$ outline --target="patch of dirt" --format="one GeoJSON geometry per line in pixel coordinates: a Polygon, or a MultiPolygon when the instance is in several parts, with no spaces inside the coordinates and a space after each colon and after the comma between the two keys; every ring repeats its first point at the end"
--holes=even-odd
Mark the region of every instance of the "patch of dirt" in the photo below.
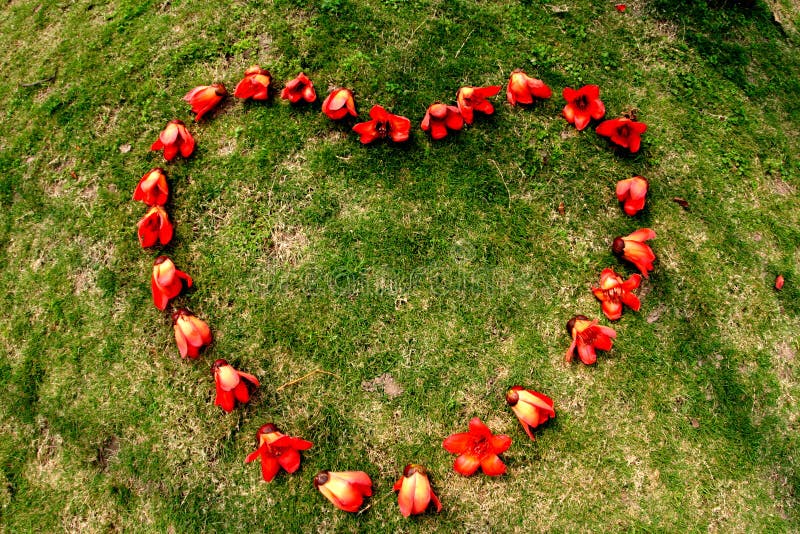
{"type": "Polygon", "coordinates": [[[772,181],[770,185],[771,190],[775,193],[782,196],[786,196],[795,193],[795,187],[781,179],[780,177],[775,177],[772,181]]]}
{"type": "Polygon", "coordinates": [[[301,227],[285,227],[281,225],[274,228],[268,242],[269,255],[281,263],[288,264],[294,266],[298,264],[305,250],[308,248],[309,240],[301,227]]]}
{"type": "Polygon", "coordinates": [[[95,460],[100,469],[104,471],[106,470],[110,459],[111,459],[116,455],[120,448],[120,444],[119,439],[115,436],[111,436],[105,440],[98,449],[98,452],[95,460]]]}
{"type": "Polygon", "coordinates": [[[647,323],[651,324],[659,320],[661,316],[666,309],[666,306],[660,303],[656,308],[649,313],[646,318],[647,323]]]}
{"type": "Polygon", "coordinates": [[[362,382],[361,386],[364,391],[373,392],[377,392],[381,391],[389,397],[394,398],[400,396],[404,391],[403,387],[389,373],[385,373],[371,380],[366,380],[362,382]]]}

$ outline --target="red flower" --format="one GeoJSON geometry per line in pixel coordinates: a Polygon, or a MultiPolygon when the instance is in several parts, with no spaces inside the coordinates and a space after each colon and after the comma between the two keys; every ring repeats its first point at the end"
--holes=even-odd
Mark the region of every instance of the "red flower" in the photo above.
{"type": "Polygon", "coordinates": [[[577,347],[578,356],[585,365],[595,364],[597,356],[595,351],[600,350],[609,351],[613,345],[613,340],[616,336],[616,332],[611,328],[599,325],[597,320],[593,321],[582,315],[577,315],[570,320],[566,325],[568,333],[572,336],[573,340],[566,353],[565,361],[570,362],[574,359],[574,353],[577,347]]]}
{"type": "Polygon", "coordinates": [[[193,152],[195,147],[195,142],[193,138],[186,128],[184,123],[179,120],[172,120],[160,134],[158,139],[151,145],[151,150],[155,151],[163,149],[164,158],[168,161],[172,161],[176,157],[179,152],[184,158],[188,158],[193,152]]]}
{"type": "Polygon", "coordinates": [[[162,245],[166,245],[171,241],[173,234],[173,226],[169,219],[167,212],[160,206],[152,206],[142,219],[137,223],[137,231],[140,244],[143,248],[153,247],[158,240],[162,245]]]}
{"type": "Polygon", "coordinates": [[[358,116],[355,106],[353,94],[349,89],[343,88],[339,88],[331,91],[322,104],[322,110],[331,120],[340,120],[349,114],[354,117],[358,116]]]}
{"type": "Polygon", "coordinates": [[[258,65],[254,65],[245,70],[245,76],[237,85],[235,89],[234,96],[238,98],[246,99],[250,98],[254,100],[267,100],[269,97],[269,88],[271,84],[271,75],[268,70],[262,69],[258,65]]]}
{"type": "Polygon", "coordinates": [[[612,245],[612,249],[614,253],[624,259],[633,263],[640,271],[645,278],[649,278],[648,271],[654,270],[653,262],[656,258],[651,248],[643,242],[656,237],[655,232],[647,227],[636,231],[625,237],[619,237],[615,238],[612,245]]]}
{"type": "Polygon", "coordinates": [[[442,508],[441,502],[432,490],[426,469],[423,466],[415,464],[408,464],[403,471],[403,476],[397,481],[393,487],[393,491],[399,491],[398,502],[401,512],[404,517],[408,517],[413,514],[421,514],[425,512],[431,502],[436,506],[436,511],[440,512],[442,508]]]}
{"type": "Polygon", "coordinates": [[[602,309],[607,318],[612,321],[617,320],[622,316],[623,303],[635,311],[639,311],[641,303],[638,297],[631,292],[634,289],[638,288],[641,282],[641,276],[635,273],[625,281],[609,267],[601,271],[599,287],[592,287],[593,294],[602,302],[602,309]]]}
{"type": "Polygon", "coordinates": [[[500,90],[502,86],[496,85],[495,86],[479,87],[474,87],[466,86],[459,89],[457,93],[457,101],[459,111],[467,124],[472,124],[473,120],[474,110],[489,115],[493,114],[494,108],[492,104],[487,98],[495,96],[500,90]]]}
{"type": "Polygon", "coordinates": [[[320,471],[315,477],[313,481],[314,486],[330,501],[339,509],[349,512],[357,512],[363,504],[364,497],[372,496],[372,481],[367,473],[360,471],[350,471],[342,472],[320,471]]]}
{"type": "Polygon", "coordinates": [[[420,128],[424,131],[430,131],[432,138],[436,140],[444,138],[448,134],[448,129],[453,130],[461,130],[464,124],[464,120],[456,106],[450,106],[440,103],[435,103],[428,108],[420,128]]]}
{"type": "Polygon", "coordinates": [[[167,202],[169,191],[165,171],[161,168],[154,168],[142,177],[136,187],[133,197],[134,200],[143,202],[150,206],[162,206],[167,202]]]}
{"type": "Polygon", "coordinates": [[[552,399],[540,393],[522,388],[521,386],[515,385],[510,388],[506,394],[506,402],[511,406],[512,410],[522,425],[525,431],[531,439],[535,439],[531,430],[551,418],[555,417],[555,413],[552,399]]]}
{"type": "Polygon", "coordinates": [[[519,69],[513,71],[510,77],[507,88],[507,100],[512,106],[518,103],[525,104],[532,104],[534,98],[543,99],[547,99],[551,97],[552,91],[543,81],[529,77],[521,70],[519,69]]]}
{"type": "Polygon", "coordinates": [[[281,93],[281,98],[289,101],[293,104],[297,103],[301,100],[310,103],[315,101],[317,97],[312,82],[302,71],[297,77],[289,82],[284,88],[281,93]]]}
{"type": "Polygon", "coordinates": [[[165,310],[169,301],[177,296],[183,290],[184,284],[188,287],[192,287],[192,280],[190,276],[176,268],[172,260],[165,256],[159,256],[154,263],[151,279],[151,287],[154,304],[160,310],[165,310]]]}
{"type": "Polygon", "coordinates": [[[641,140],[640,136],[648,129],[646,124],[623,117],[604,121],[598,125],[596,132],[600,135],[607,137],[614,143],[624,148],[628,148],[632,154],[639,151],[641,140]]]}
{"type": "Polygon", "coordinates": [[[618,12],[622,12],[626,11],[627,7],[625,4],[615,4],[615,8],[618,12]]]}
{"type": "Polygon", "coordinates": [[[219,406],[225,411],[229,413],[233,410],[237,400],[241,403],[249,402],[250,394],[248,383],[253,387],[259,387],[259,381],[252,375],[236,370],[225,359],[218,359],[212,364],[211,369],[216,385],[216,396],[214,404],[219,406]]]}
{"type": "Polygon", "coordinates": [[[201,350],[212,342],[213,338],[212,334],[207,324],[187,309],[182,308],[175,311],[172,316],[173,326],[175,338],[181,357],[194,359],[198,357],[201,350]]]}
{"type": "Polygon", "coordinates": [[[626,214],[633,216],[644,208],[647,193],[649,186],[649,182],[643,176],[635,176],[631,178],[621,180],[617,183],[616,190],[616,194],[619,201],[624,203],[623,208],[626,214]]]}
{"type": "Polygon", "coordinates": [[[259,428],[256,435],[258,448],[246,457],[245,462],[249,463],[260,457],[261,461],[262,478],[269,483],[277,474],[281,467],[289,473],[294,473],[299,468],[301,458],[298,451],[309,449],[314,445],[310,442],[296,437],[292,437],[282,434],[274,424],[270,423],[259,428]]]}
{"type": "Polygon", "coordinates": [[[599,96],[600,88],[596,85],[586,85],[577,90],[568,87],[564,88],[562,94],[567,103],[563,109],[562,113],[567,122],[574,125],[578,131],[585,129],[588,125],[591,119],[600,120],[605,114],[605,107],[599,96]]]}
{"type": "Polygon", "coordinates": [[[222,83],[216,83],[209,86],[198,86],[187,93],[182,99],[190,104],[192,112],[196,113],[195,121],[199,121],[204,115],[215,108],[222,100],[227,95],[227,91],[222,83]]]}
{"type": "Polygon", "coordinates": [[[497,455],[508,449],[512,442],[510,437],[503,435],[494,436],[490,430],[477,416],[469,421],[469,432],[453,434],[444,440],[443,447],[449,452],[459,455],[454,464],[454,469],[461,474],[467,476],[472,475],[480,467],[487,476],[498,476],[506,472],[506,466],[497,455]]]}
{"type": "Polygon", "coordinates": [[[774,286],[776,290],[780,290],[783,288],[785,281],[783,275],[779,275],[776,277],[774,286]]]}
{"type": "Polygon", "coordinates": [[[379,105],[374,105],[370,111],[370,117],[372,120],[355,124],[353,130],[360,135],[360,140],[362,144],[367,144],[379,139],[388,137],[395,142],[402,142],[408,140],[410,133],[410,120],[405,117],[392,114],[379,105]]]}

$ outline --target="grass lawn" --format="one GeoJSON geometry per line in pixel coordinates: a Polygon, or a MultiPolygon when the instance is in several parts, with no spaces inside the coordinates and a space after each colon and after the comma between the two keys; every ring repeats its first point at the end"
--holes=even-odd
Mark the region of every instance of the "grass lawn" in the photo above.
{"type": "Polygon", "coordinates": [[[788,2],[632,0],[621,14],[610,1],[347,0],[244,2],[10,0],[0,18],[0,297],[0,531],[278,532],[800,531],[800,345],[800,139],[800,16],[788,2]],[[628,275],[636,270],[611,254],[612,239],[644,227],[655,229],[656,268],[638,291],[643,307],[610,324],[590,290],[606,266],[628,275]],[[277,97],[263,104],[230,98],[198,124],[181,98],[193,87],[222,81],[231,92],[252,63],[270,70],[278,90],[302,70],[316,83],[319,102],[295,107],[277,97]],[[215,341],[196,361],[180,359],[168,314],[154,308],[148,284],[153,260],[163,253],[196,282],[172,304],[192,308],[214,331],[215,341]],[[561,117],[563,88],[599,84],[609,119],[633,111],[649,128],[636,155],[615,147],[590,127],[580,133],[561,117]],[[335,124],[320,113],[320,102],[334,85],[352,88],[362,121],[375,103],[412,120],[412,138],[402,146],[360,144],[349,123],[335,124]],[[502,477],[459,476],[441,442],[476,416],[513,440],[502,477]],[[493,114],[438,142],[418,129],[427,105],[453,101],[459,86],[504,84],[493,114]],[[140,248],[135,225],[147,208],[130,198],[140,177],[156,165],[167,169],[175,237],[167,247],[140,248]],[[314,443],[297,473],[264,483],[257,464],[243,464],[259,427],[268,422],[314,443]],[[337,511],[311,484],[322,469],[367,471],[376,491],[360,514],[337,511]],[[563,325],[578,313],[615,327],[619,337],[594,366],[563,362],[570,339],[563,325]],[[392,485],[409,462],[425,464],[444,510],[406,519],[400,515],[392,485]],[[220,357],[262,381],[251,402],[227,414],[215,406],[210,364],[220,357]],[[529,439],[503,400],[515,383],[553,397],[557,416],[529,439]],[[168,164],[150,146],[168,120],[184,119],[198,143],[194,156],[168,164]],[[517,67],[551,86],[554,97],[525,108],[505,103],[505,83],[517,67]],[[639,174],[651,181],[645,210],[632,218],[623,212],[614,194],[616,181],[639,174]],[[778,273],[787,281],[781,292],[772,288],[778,273]]]}

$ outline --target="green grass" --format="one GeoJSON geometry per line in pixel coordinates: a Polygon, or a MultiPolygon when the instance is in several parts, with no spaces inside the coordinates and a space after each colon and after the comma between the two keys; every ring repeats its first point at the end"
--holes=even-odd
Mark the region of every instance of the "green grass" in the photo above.
{"type": "Polygon", "coordinates": [[[800,42],[791,19],[779,26],[764,3],[636,1],[621,15],[610,3],[579,0],[570,3],[380,0],[206,4],[78,1],[66,3],[12,1],[0,22],[0,370],[5,399],[0,409],[0,529],[6,531],[588,531],[792,531],[800,529],[798,443],[800,268],[800,158],[800,42]],[[304,69],[323,97],[333,84],[351,87],[362,118],[375,103],[412,119],[413,135],[407,146],[362,146],[347,125],[332,124],[315,105],[294,108],[277,98],[265,104],[229,100],[204,123],[194,124],[182,97],[193,86],[221,81],[231,90],[253,62],[271,70],[278,87],[304,69]],[[656,270],[640,291],[644,307],[616,322],[617,344],[592,367],[563,364],[567,320],[575,314],[602,315],[590,289],[605,266],[632,273],[611,255],[610,240],[644,226],[655,229],[656,270]],[[553,99],[522,110],[496,99],[497,113],[436,143],[417,128],[429,103],[453,100],[460,85],[504,84],[515,67],[544,80],[554,89],[553,99]],[[173,117],[185,120],[199,143],[194,157],[167,165],[176,235],[169,247],[142,251],[134,227],[144,208],[130,199],[139,177],[163,160],[148,147],[173,117]],[[163,252],[194,278],[197,286],[176,300],[210,322],[216,341],[197,362],[180,360],[167,316],[152,306],[148,280],[153,259],[163,252]],[[578,133],[560,117],[562,87],[598,83],[610,119],[634,108],[648,127],[640,153],[628,156],[589,129],[578,133]],[[510,472],[497,479],[458,476],[440,442],[476,416],[515,441],[504,457],[510,472]],[[265,484],[256,465],[243,465],[259,425],[269,422],[314,442],[298,473],[265,484]],[[369,509],[355,516],[334,509],[310,484],[319,469],[368,471],[376,487],[369,509]],[[399,514],[391,486],[409,461],[426,464],[445,510],[407,520],[399,514]],[[219,357],[259,377],[263,384],[251,403],[226,416],[214,405],[210,364],[219,357]],[[517,383],[552,396],[558,416],[529,441],[502,399],[506,388],[517,383]],[[637,173],[651,180],[647,209],[632,219],[623,213],[614,196],[614,183],[637,173]],[[386,372],[402,388],[398,396],[374,386],[386,372]],[[779,272],[787,279],[781,293],[771,287],[779,272]],[[288,387],[278,388],[315,370],[325,370],[288,387]]]}

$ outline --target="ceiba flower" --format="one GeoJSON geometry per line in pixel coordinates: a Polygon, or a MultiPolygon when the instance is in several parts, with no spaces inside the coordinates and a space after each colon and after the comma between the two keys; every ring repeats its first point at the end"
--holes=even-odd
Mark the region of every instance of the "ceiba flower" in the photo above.
{"type": "Polygon", "coordinates": [[[395,142],[402,142],[408,140],[410,133],[410,120],[405,117],[392,114],[379,105],[376,105],[371,108],[369,115],[372,120],[355,124],[352,129],[360,135],[360,140],[362,144],[368,144],[378,139],[384,138],[388,138],[395,142]]]}
{"type": "Polygon", "coordinates": [[[525,389],[518,385],[514,385],[508,390],[505,397],[506,401],[522,425],[526,433],[531,439],[535,439],[531,431],[534,428],[545,422],[549,419],[555,417],[554,405],[553,400],[546,396],[535,391],[525,389]]]}
{"type": "Polygon", "coordinates": [[[644,208],[647,193],[649,186],[649,182],[643,176],[635,176],[631,178],[621,180],[617,183],[616,190],[616,194],[619,201],[624,203],[623,208],[626,214],[633,216],[644,208]]]}
{"type": "Polygon", "coordinates": [[[596,297],[602,302],[602,308],[603,312],[608,319],[612,321],[617,320],[622,316],[623,303],[635,311],[639,311],[641,305],[639,298],[630,291],[639,287],[641,282],[641,276],[638,274],[634,274],[624,281],[613,269],[607,268],[601,272],[600,278],[599,287],[592,287],[592,291],[596,297]]]}
{"type": "Polygon", "coordinates": [[[204,115],[216,107],[228,93],[223,84],[219,83],[215,83],[208,86],[199,86],[193,89],[186,94],[182,99],[191,105],[191,111],[196,114],[195,121],[199,121],[204,115]]]}
{"type": "Polygon", "coordinates": [[[569,123],[574,125],[578,131],[585,129],[588,125],[591,119],[600,120],[605,114],[605,107],[599,96],[600,88],[596,85],[587,85],[575,90],[568,87],[564,88],[562,94],[567,103],[562,112],[563,116],[569,123]]]}
{"type": "Polygon", "coordinates": [[[211,365],[211,371],[214,377],[216,388],[216,396],[214,404],[219,406],[225,411],[229,413],[233,410],[237,400],[241,403],[247,403],[250,399],[250,394],[249,387],[259,387],[259,382],[255,376],[236,370],[225,359],[218,359],[211,365]]]}
{"type": "Polygon", "coordinates": [[[464,119],[456,106],[450,106],[440,103],[436,103],[428,107],[420,128],[424,131],[430,131],[432,138],[436,140],[444,138],[448,134],[448,130],[462,130],[464,123],[464,119]]]}
{"type": "Polygon", "coordinates": [[[510,105],[523,104],[532,104],[534,98],[541,99],[547,99],[551,97],[552,91],[543,81],[529,77],[521,69],[516,69],[510,76],[507,88],[507,99],[510,105]]]}
{"type": "Polygon", "coordinates": [[[487,98],[495,96],[501,89],[500,84],[495,86],[479,87],[464,86],[459,89],[457,93],[457,102],[459,111],[467,124],[472,124],[474,117],[474,112],[477,111],[489,115],[493,114],[494,108],[492,104],[487,98]]]}
{"type": "Polygon", "coordinates": [[[441,503],[432,490],[426,469],[423,466],[415,464],[408,464],[404,469],[402,477],[393,485],[393,491],[399,491],[398,498],[398,502],[401,513],[405,518],[411,515],[421,514],[425,512],[431,503],[433,503],[437,512],[441,511],[442,507],[441,503]]]}
{"type": "Polygon", "coordinates": [[[469,420],[469,432],[453,434],[444,440],[443,447],[449,452],[459,455],[454,462],[454,469],[459,473],[466,476],[472,475],[480,467],[487,476],[498,476],[506,472],[506,466],[500,459],[498,455],[508,449],[512,442],[510,437],[503,435],[493,435],[491,431],[477,416],[469,420]]]}
{"type": "Polygon", "coordinates": [[[166,161],[171,161],[180,153],[184,158],[188,158],[193,152],[195,147],[195,142],[193,138],[182,121],[178,120],[174,120],[169,122],[158,138],[151,146],[152,151],[163,150],[163,154],[166,161]]]}
{"type": "Polygon", "coordinates": [[[258,65],[253,65],[246,70],[244,78],[238,83],[233,94],[237,98],[259,100],[267,100],[269,97],[269,88],[271,84],[271,75],[268,70],[263,69],[258,65]]]}
{"type": "Polygon", "coordinates": [[[309,103],[314,102],[317,98],[315,90],[311,81],[302,71],[298,76],[286,84],[281,93],[281,98],[289,101],[293,104],[295,104],[302,100],[309,103]]]}
{"type": "Polygon", "coordinates": [[[134,192],[133,199],[137,201],[141,201],[150,206],[162,206],[167,202],[169,191],[165,171],[159,167],[150,170],[139,181],[134,192]]]}
{"type": "Polygon", "coordinates": [[[340,120],[349,114],[354,117],[358,116],[355,106],[353,94],[349,89],[343,88],[338,88],[331,91],[323,102],[322,107],[323,113],[333,120],[340,120]]]}
{"type": "Polygon", "coordinates": [[[167,245],[171,240],[173,236],[173,226],[169,219],[167,212],[160,206],[152,206],[137,224],[137,233],[140,244],[144,249],[153,246],[159,241],[162,245],[167,245]]]}
{"type": "Polygon", "coordinates": [[[634,264],[645,278],[649,278],[648,272],[654,270],[653,263],[656,257],[651,248],[643,242],[656,237],[655,232],[648,228],[642,228],[625,237],[619,237],[615,238],[612,244],[612,250],[618,256],[634,264]]]}
{"type": "Polygon", "coordinates": [[[641,141],[641,135],[648,129],[646,124],[623,117],[604,121],[598,125],[596,132],[600,135],[607,137],[614,143],[624,148],[626,148],[632,153],[639,152],[641,141]]]}
{"type": "Polygon", "coordinates": [[[785,281],[783,275],[778,274],[776,278],[774,286],[776,290],[780,290],[783,288],[785,281]]]}
{"type": "Polygon", "coordinates": [[[192,287],[192,278],[185,273],[177,269],[171,259],[165,256],[159,256],[154,262],[151,280],[151,287],[154,304],[160,310],[165,310],[170,300],[178,296],[185,286],[192,287]]]}
{"type": "Polygon", "coordinates": [[[315,477],[313,481],[314,486],[330,501],[339,509],[349,512],[357,512],[363,504],[364,497],[372,496],[372,482],[368,474],[362,471],[333,472],[324,470],[319,472],[315,477]]]}
{"type": "Polygon", "coordinates": [[[298,451],[307,450],[313,446],[312,442],[295,437],[291,437],[281,433],[273,423],[269,423],[259,428],[256,434],[257,449],[246,457],[245,463],[249,463],[260,457],[262,476],[266,482],[270,482],[282,468],[289,473],[294,473],[299,468],[301,459],[298,451]]]}
{"type": "Polygon", "coordinates": [[[566,326],[568,333],[572,336],[573,340],[566,353],[565,361],[570,362],[573,360],[576,349],[579,357],[584,364],[589,365],[594,364],[597,358],[596,350],[602,350],[607,351],[611,349],[613,345],[613,340],[616,336],[616,332],[611,328],[599,325],[597,320],[591,320],[585,316],[578,315],[569,320],[566,326]]]}
{"type": "Polygon", "coordinates": [[[194,359],[198,357],[201,350],[212,342],[213,338],[211,331],[207,324],[196,316],[186,308],[182,308],[175,311],[172,316],[173,326],[175,338],[181,357],[194,359]]]}

